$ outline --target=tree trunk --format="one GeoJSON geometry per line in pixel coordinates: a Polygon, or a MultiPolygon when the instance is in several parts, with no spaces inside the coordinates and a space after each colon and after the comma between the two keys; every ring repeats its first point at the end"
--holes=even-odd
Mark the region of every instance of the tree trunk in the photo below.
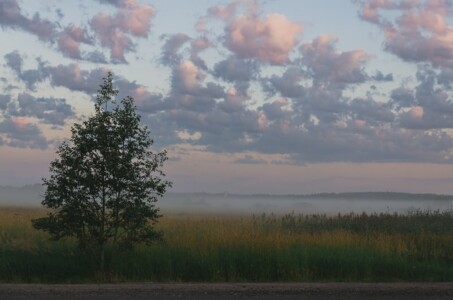
{"type": "Polygon", "coordinates": [[[105,238],[105,233],[106,211],[106,202],[105,181],[105,170],[103,170],[102,195],[101,202],[102,200],[102,219],[100,231],[100,242],[101,240],[100,247],[100,269],[103,279],[105,279],[105,247],[106,243],[105,238]]]}
{"type": "Polygon", "coordinates": [[[103,278],[104,280],[105,274],[105,243],[102,243],[100,247],[100,269],[101,275],[103,278]]]}

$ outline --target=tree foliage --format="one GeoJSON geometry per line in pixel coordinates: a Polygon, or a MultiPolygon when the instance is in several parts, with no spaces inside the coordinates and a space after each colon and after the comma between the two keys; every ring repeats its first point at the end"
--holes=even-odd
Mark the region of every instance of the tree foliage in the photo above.
{"type": "Polygon", "coordinates": [[[74,124],[71,130],[72,135],[69,141],[62,143],[57,152],[58,157],[50,163],[50,179],[43,179],[43,184],[46,188],[42,205],[51,209],[46,217],[33,220],[34,227],[48,232],[56,240],[66,237],[76,237],[80,246],[86,249],[98,249],[100,254],[101,268],[103,268],[105,247],[109,244],[131,247],[136,243],[154,241],[160,237],[154,226],[160,216],[155,203],[172,183],[163,179],[165,175],[162,170],[163,164],[167,159],[166,152],[154,153],[149,149],[153,143],[148,128],[140,125],[140,115],[136,114],[133,98],[127,96],[118,104],[114,101],[118,91],[113,88],[112,76],[110,72],[101,85],[96,99],[94,115],[79,124],[74,124]]]}

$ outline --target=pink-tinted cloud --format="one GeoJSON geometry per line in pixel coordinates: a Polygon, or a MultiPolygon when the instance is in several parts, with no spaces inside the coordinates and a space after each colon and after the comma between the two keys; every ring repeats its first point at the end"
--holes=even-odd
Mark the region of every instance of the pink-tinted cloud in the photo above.
{"type": "Polygon", "coordinates": [[[313,78],[315,82],[348,83],[357,83],[365,81],[367,77],[363,70],[365,63],[369,60],[370,56],[363,50],[357,50],[341,52],[336,49],[335,46],[337,39],[330,36],[320,36],[314,40],[301,46],[301,51],[303,55],[303,59],[307,64],[313,73],[313,78]]]}
{"type": "Polygon", "coordinates": [[[226,5],[220,5],[209,8],[207,12],[207,15],[199,19],[194,26],[197,31],[203,34],[208,34],[210,30],[209,31],[207,27],[210,19],[220,20],[227,23],[232,22],[241,8],[244,8],[246,15],[251,16],[255,18],[257,17],[260,6],[256,0],[235,0],[230,3],[226,5]]]}
{"type": "Polygon", "coordinates": [[[15,29],[20,29],[28,32],[37,36],[40,40],[47,41],[52,41],[56,33],[56,25],[50,21],[42,18],[40,16],[38,13],[34,14],[32,18],[22,14],[21,9],[17,1],[18,0],[0,0],[0,25],[3,27],[9,27],[15,29]]]}
{"type": "Polygon", "coordinates": [[[247,99],[246,95],[241,94],[239,91],[234,88],[231,88],[226,91],[225,99],[224,101],[220,103],[220,107],[223,111],[230,112],[239,112],[244,109],[245,102],[247,99]]]}
{"type": "Polygon", "coordinates": [[[92,41],[85,30],[77,25],[71,24],[64,29],[59,35],[58,42],[58,46],[61,52],[66,56],[77,59],[81,59],[81,55],[80,48],[81,43],[90,44],[92,43],[92,41]]]}
{"type": "Polygon", "coordinates": [[[49,67],[47,70],[50,76],[52,86],[60,86],[68,88],[69,90],[80,91],[90,94],[95,93],[98,88],[100,80],[105,77],[109,69],[105,68],[97,68],[90,71],[82,70],[78,64],[72,64],[68,65],[60,65],[53,67],[49,67]]]}
{"type": "MultiPolygon", "coordinates": [[[[391,92],[387,102],[379,81],[391,81],[393,76],[374,69],[372,77],[364,71],[371,56],[362,49],[347,51],[338,48],[335,37],[321,36],[310,41],[298,42],[303,30],[302,26],[279,14],[262,15],[258,1],[237,0],[226,5],[213,8],[195,25],[198,30],[196,37],[181,33],[166,35],[160,62],[170,69],[168,94],[152,93],[146,86],[118,75],[114,77],[115,86],[120,92],[118,99],[128,95],[134,97],[144,121],[153,131],[158,142],[165,146],[183,143],[191,143],[209,151],[228,153],[262,153],[283,155],[292,163],[344,161],[361,162],[377,161],[436,162],[452,162],[450,156],[453,140],[446,132],[453,127],[453,108],[450,93],[444,88],[453,82],[451,68],[444,68],[442,74],[428,66],[424,73],[419,70],[414,81],[391,92]],[[210,22],[220,22],[222,32],[211,32],[208,28],[217,29],[210,22]],[[262,83],[264,93],[255,92],[258,83],[262,83]],[[371,91],[364,91],[369,83],[375,85],[371,91]],[[206,49],[215,50],[203,54],[206,49]],[[418,86],[411,86],[417,80],[418,86]]],[[[134,51],[135,41],[148,35],[153,12],[151,7],[139,4],[137,0],[97,0],[112,5],[113,13],[97,13],[91,21],[88,34],[82,24],[59,28],[55,45],[68,57],[88,60],[87,45],[107,47],[100,50],[110,50],[113,62],[125,62],[128,52],[134,51]]],[[[429,48],[428,38],[448,39],[450,27],[443,1],[400,1],[370,0],[358,2],[362,5],[362,18],[383,29],[386,48],[397,54],[403,49],[412,54],[425,51],[423,47],[413,50],[415,42],[404,47],[405,41],[416,41],[429,48]]],[[[0,120],[8,120],[0,123],[0,143],[6,141],[9,145],[26,146],[25,139],[32,140],[41,133],[35,130],[33,124],[21,124],[14,118],[25,117],[41,124],[62,125],[74,113],[63,99],[41,98],[25,92],[18,97],[0,94],[0,120]]],[[[16,51],[5,55],[5,63],[30,90],[40,82],[93,96],[107,69],[75,64],[60,65],[39,60],[35,69],[29,69],[16,51]]],[[[413,61],[434,61],[421,58],[413,61]]]]}
{"type": "Polygon", "coordinates": [[[177,78],[181,85],[182,90],[189,94],[192,93],[200,88],[200,81],[204,79],[205,75],[190,61],[183,61],[178,67],[176,73],[177,78]]]}
{"type": "Polygon", "coordinates": [[[194,26],[197,31],[201,33],[206,34],[208,33],[208,29],[206,28],[208,20],[207,18],[201,18],[196,22],[195,26],[194,26]]]}
{"type": "Polygon", "coordinates": [[[285,16],[278,14],[269,14],[265,19],[243,15],[237,17],[226,26],[226,47],[241,58],[256,58],[262,61],[274,64],[285,64],[289,59],[289,55],[299,40],[299,36],[302,32],[302,26],[289,20],[285,16]]]}
{"type": "Polygon", "coordinates": [[[119,0],[114,2],[118,9],[117,14],[113,17],[111,19],[112,24],[117,26],[124,31],[129,33],[137,37],[147,37],[150,30],[151,22],[152,17],[155,15],[155,11],[153,7],[147,4],[141,4],[136,0],[119,0]]]}
{"type": "Polygon", "coordinates": [[[406,12],[399,18],[398,23],[401,28],[405,28],[407,31],[411,31],[426,30],[433,33],[438,34],[445,34],[449,30],[447,21],[446,23],[446,18],[448,14],[449,8],[447,2],[443,1],[431,1],[426,3],[426,5],[423,9],[415,10],[410,10],[406,12]]]}
{"type": "Polygon", "coordinates": [[[15,118],[11,119],[11,123],[15,125],[13,126],[19,130],[24,130],[31,122],[28,118],[24,117],[20,117],[22,118],[15,118]]]}
{"type": "Polygon", "coordinates": [[[14,117],[15,123],[25,125],[31,122],[30,117],[42,123],[50,124],[54,126],[61,126],[65,124],[66,120],[74,116],[75,112],[71,106],[67,104],[65,99],[49,97],[35,97],[28,93],[22,93],[10,100],[8,105],[5,109],[3,113],[6,117],[10,116],[14,117]]]}
{"type": "Polygon", "coordinates": [[[298,23],[292,21],[280,14],[276,13],[270,14],[264,17],[260,16],[260,6],[258,2],[253,0],[236,0],[227,5],[223,5],[210,8],[206,17],[201,18],[195,26],[198,31],[203,33],[207,33],[206,25],[209,19],[220,20],[225,23],[225,35],[224,39],[226,47],[240,58],[254,58],[263,62],[280,65],[289,61],[289,55],[299,41],[299,37],[303,31],[303,27],[298,23]]]}
{"type": "Polygon", "coordinates": [[[206,63],[205,62],[199,55],[200,53],[209,48],[214,44],[206,37],[204,36],[192,40],[191,45],[191,61],[193,62],[199,67],[203,69],[207,69],[206,63]]]}
{"type": "Polygon", "coordinates": [[[91,22],[91,26],[94,31],[99,39],[102,46],[110,48],[111,52],[111,58],[113,61],[126,63],[126,60],[124,56],[125,52],[133,51],[133,43],[131,39],[122,31],[115,26],[113,18],[109,15],[104,13],[99,13],[101,14],[96,15],[91,22]]]}
{"type": "Polygon", "coordinates": [[[184,60],[173,70],[172,83],[172,93],[176,101],[187,108],[195,110],[206,110],[213,106],[216,103],[214,99],[223,97],[224,91],[222,87],[217,84],[211,82],[205,83],[206,74],[192,62],[188,60],[184,60]]]}
{"type": "Polygon", "coordinates": [[[423,117],[424,111],[422,107],[418,106],[414,106],[408,111],[408,115],[413,119],[421,119],[423,117]]]}
{"type": "Polygon", "coordinates": [[[36,124],[33,123],[30,119],[26,118],[4,118],[0,123],[0,144],[4,144],[12,147],[23,148],[32,148],[47,149],[49,142],[43,135],[41,131],[36,124]]]}
{"type": "Polygon", "coordinates": [[[259,9],[259,3],[255,0],[236,0],[227,5],[221,5],[209,8],[208,11],[208,15],[225,21],[233,19],[237,12],[241,7],[244,7],[247,13],[247,15],[256,16],[259,9]]]}
{"type": "Polygon", "coordinates": [[[429,62],[436,66],[444,66],[453,67],[453,26],[449,21],[449,17],[453,10],[453,3],[449,0],[432,0],[420,1],[410,0],[404,1],[372,0],[370,1],[360,1],[361,10],[359,11],[359,15],[363,20],[378,25],[385,34],[385,48],[406,61],[423,62],[429,62]],[[391,10],[397,13],[397,17],[393,19],[386,17],[386,11],[391,10]]]}
{"type": "Polygon", "coordinates": [[[396,10],[400,9],[405,10],[410,9],[420,4],[420,0],[404,0],[400,1],[390,0],[352,0],[357,3],[361,6],[361,10],[359,12],[359,16],[364,20],[372,23],[379,24],[383,24],[387,21],[379,14],[379,10],[383,9],[386,10],[396,10]]]}
{"type": "Polygon", "coordinates": [[[100,41],[101,45],[111,50],[111,57],[113,61],[125,63],[126,61],[124,54],[134,50],[134,44],[131,37],[146,38],[150,32],[151,20],[155,14],[155,10],[149,5],[145,4],[140,4],[135,0],[123,0],[118,2],[118,12],[113,16],[106,13],[100,13],[93,17],[91,21],[91,27],[100,41]]]}

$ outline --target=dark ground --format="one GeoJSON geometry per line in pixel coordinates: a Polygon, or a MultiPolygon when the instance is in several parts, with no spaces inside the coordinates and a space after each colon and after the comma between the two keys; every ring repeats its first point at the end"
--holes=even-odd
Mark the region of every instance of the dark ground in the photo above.
{"type": "Polygon", "coordinates": [[[172,284],[142,283],[132,284],[113,284],[59,285],[0,284],[0,299],[41,299],[58,300],[62,299],[75,300],[107,300],[132,299],[137,300],[154,299],[159,300],[174,299],[203,300],[218,299],[222,300],[233,299],[254,299],[273,300],[279,299],[290,300],[297,299],[316,300],[341,300],[345,299],[354,300],[362,299],[367,300],[387,299],[416,300],[442,300],[453,299],[453,283],[266,283],[206,284],[194,283],[172,284]]]}

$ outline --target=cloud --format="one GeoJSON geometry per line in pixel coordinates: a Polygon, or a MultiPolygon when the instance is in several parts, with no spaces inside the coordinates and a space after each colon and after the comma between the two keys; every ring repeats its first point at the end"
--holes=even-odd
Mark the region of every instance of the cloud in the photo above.
{"type": "Polygon", "coordinates": [[[451,137],[444,133],[437,131],[432,133],[385,127],[387,126],[365,127],[357,130],[357,124],[352,123],[346,127],[316,126],[309,131],[293,130],[284,135],[280,134],[265,134],[253,148],[265,149],[270,153],[277,153],[288,154],[292,161],[303,163],[336,162],[427,162],[448,162],[451,158],[449,152],[453,144],[451,137]]]}
{"type": "Polygon", "coordinates": [[[119,9],[116,16],[112,20],[112,25],[115,25],[125,32],[127,32],[134,36],[139,37],[147,37],[149,33],[151,24],[151,19],[155,16],[155,12],[154,8],[149,5],[145,4],[140,4],[135,0],[124,0],[120,1],[117,1],[119,9]]]}
{"type": "Polygon", "coordinates": [[[452,88],[453,80],[453,68],[441,68],[441,71],[439,75],[438,76],[438,80],[439,84],[442,84],[446,89],[450,89],[452,88]]]}
{"type": "Polygon", "coordinates": [[[234,56],[231,56],[226,59],[219,62],[214,65],[214,75],[226,81],[236,83],[242,83],[248,87],[247,83],[256,78],[259,71],[259,65],[252,60],[248,59],[240,59],[234,56]]]}
{"type": "Polygon", "coordinates": [[[398,110],[405,107],[409,107],[413,106],[416,102],[415,103],[414,91],[411,89],[404,87],[400,87],[391,91],[390,101],[395,107],[398,110]]]}
{"type": "Polygon", "coordinates": [[[393,81],[394,80],[393,75],[394,74],[390,73],[386,75],[384,75],[381,71],[377,71],[375,75],[371,76],[371,79],[376,81],[389,82],[393,81]]]}
{"type": "Polygon", "coordinates": [[[369,123],[376,125],[388,123],[392,123],[395,119],[395,114],[392,110],[391,106],[387,103],[380,103],[372,99],[362,99],[356,98],[349,103],[349,109],[348,109],[351,113],[351,115],[354,119],[365,120],[369,123]]]}
{"type": "Polygon", "coordinates": [[[93,40],[89,37],[87,31],[80,27],[72,24],[67,26],[63,31],[59,33],[58,44],[59,50],[66,56],[75,59],[82,59],[80,50],[80,46],[82,43],[89,44],[93,45],[93,40]]]}
{"type": "Polygon", "coordinates": [[[67,104],[65,99],[48,97],[50,98],[35,97],[27,93],[22,93],[17,96],[16,106],[11,105],[9,106],[8,115],[16,117],[33,117],[38,119],[45,123],[49,124],[62,126],[68,118],[75,116],[75,112],[71,106],[67,104]]]}
{"type": "MultiPolygon", "coordinates": [[[[79,64],[74,63],[66,65],[61,64],[54,66],[50,66],[46,63],[38,60],[38,69],[21,70],[22,58],[19,53],[16,51],[5,56],[8,66],[17,71],[18,78],[25,82],[28,87],[33,90],[35,85],[48,79],[51,86],[58,87],[64,87],[71,91],[76,91],[85,93],[90,96],[96,93],[102,78],[106,76],[109,69],[104,67],[87,70],[81,69],[79,64]]],[[[149,113],[150,112],[161,110],[165,108],[169,108],[168,102],[163,102],[163,96],[159,94],[150,93],[144,86],[130,81],[119,75],[114,75],[114,83],[120,92],[118,95],[119,99],[128,96],[134,97],[139,108],[149,113]]],[[[43,99],[48,99],[55,105],[59,104],[61,108],[65,107],[65,111],[69,117],[74,113],[70,111],[68,106],[64,103],[63,99],[45,98],[37,98],[32,101],[43,99]]],[[[29,94],[23,93],[21,99],[31,99],[29,94]]],[[[34,107],[37,111],[43,108],[34,107]]]]}
{"type": "Polygon", "coordinates": [[[200,93],[201,89],[200,81],[202,81],[205,77],[204,73],[197,68],[191,61],[183,61],[177,67],[174,74],[173,79],[173,86],[177,88],[181,92],[187,94],[192,94],[192,95],[200,93]]]}
{"type": "Polygon", "coordinates": [[[12,147],[25,148],[29,148],[46,149],[50,143],[46,139],[42,134],[41,130],[27,118],[7,118],[0,122],[0,138],[3,144],[12,147]]]}
{"type": "Polygon", "coordinates": [[[448,128],[453,128],[453,118],[451,114],[439,113],[420,106],[414,106],[407,111],[401,114],[400,119],[400,126],[403,128],[423,130],[437,129],[448,128]]]}
{"type": "Polygon", "coordinates": [[[268,15],[264,17],[260,16],[260,5],[257,1],[251,0],[236,0],[227,5],[221,5],[212,7],[208,9],[207,15],[199,19],[195,27],[201,33],[205,35],[209,32],[206,28],[209,21],[214,20],[221,20],[224,24],[224,46],[240,59],[257,59],[262,62],[277,65],[281,65],[290,61],[290,54],[299,41],[299,37],[303,31],[303,27],[299,23],[289,20],[283,15],[275,13],[268,15]]]}
{"type": "Polygon", "coordinates": [[[0,110],[4,110],[5,111],[7,107],[11,100],[11,96],[9,95],[4,94],[0,94],[0,110]]]}
{"type": "Polygon", "coordinates": [[[128,96],[133,97],[139,111],[149,114],[155,114],[165,110],[171,109],[173,107],[173,103],[165,100],[162,94],[150,92],[145,86],[139,84],[134,81],[130,81],[123,77],[119,75],[114,74],[114,84],[115,88],[119,91],[117,98],[122,99],[128,96]]]}
{"type": "MultiPolygon", "coordinates": [[[[129,52],[135,51],[135,40],[141,38],[147,38],[150,31],[151,21],[155,14],[155,10],[150,5],[142,4],[135,0],[101,1],[99,2],[114,5],[117,9],[116,13],[112,15],[102,12],[95,15],[89,22],[89,29],[82,25],[70,24],[61,29],[60,21],[51,21],[43,18],[37,13],[30,17],[23,15],[18,0],[0,0],[0,26],[3,28],[8,28],[26,31],[37,36],[41,40],[56,46],[58,50],[65,56],[72,59],[83,60],[99,63],[105,63],[107,62],[103,54],[96,49],[85,52],[81,51],[81,44],[91,46],[92,49],[99,44],[103,47],[110,49],[111,61],[115,63],[126,63],[125,54],[129,52]]],[[[60,11],[60,19],[63,18],[60,11]]]]}
{"type": "MultiPolygon", "coordinates": [[[[207,24],[215,19],[225,23],[223,44],[205,44],[221,52],[226,48],[231,51],[229,56],[208,66],[195,63],[192,58],[194,38],[182,34],[169,36],[163,50],[163,59],[172,70],[171,90],[168,96],[164,95],[155,102],[159,109],[158,123],[177,131],[196,132],[200,137],[189,142],[203,147],[208,151],[225,153],[252,152],[284,155],[289,163],[311,163],[336,161],[359,162],[416,162],[420,161],[439,162],[450,161],[451,138],[443,131],[449,124],[445,118],[439,124],[429,123],[417,124],[408,122],[408,115],[414,122],[417,110],[423,109],[422,120],[441,107],[447,108],[448,100],[435,88],[428,90],[429,79],[418,79],[420,87],[415,89],[403,86],[392,91],[388,101],[374,99],[371,93],[364,92],[365,96],[350,98],[345,95],[348,90],[367,82],[378,84],[395,80],[393,73],[385,74],[378,70],[370,75],[365,70],[372,57],[362,49],[343,51],[337,48],[337,38],[330,36],[320,36],[299,46],[300,52],[294,54],[293,49],[297,47],[302,29],[296,34],[290,34],[295,40],[291,47],[277,49],[274,54],[271,48],[262,46],[271,41],[270,27],[275,25],[272,18],[261,16],[258,3],[254,1],[234,1],[229,4],[213,8],[195,25],[201,36],[210,34],[207,24]],[[254,83],[260,83],[265,94],[251,94],[249,88],[254,83]],[[437,100],[438,104],[428,105],[421,100],[427,97],[437,100]],[[275,67],[265,69],[268,64],[279,65],[278,73],[274,73],[275,67]],[[234,34],[241,38],[233,41],[234,34]]],[[[448,84],[449,72],[433,74],[438,85],[448,84]]]]}
{"type": "Polygon", "coordinates": [[[133,97],[138,108],[142,112],[150,113],[151,114],[171,109],[173,106],[171,101],[166,101],[162,94],[154,93],[149,92],[145,87],[141,86],[137,86],[134,90],[129,90],[132,92],[127,94],[133,97]]]}
{"type": "Polygon", "coordinates": [[[267,162],[265,160],[256,158],[251,155],[247,154],[244,157],[236,159],[234,162],[240,164],[266,164],[267,162]]]}
{"type": "Polygon", "coordinates": [[[205,61],[200,57],[200,53],[209,48],[213,46],[213,43],[205,36],[201,36],[191,41],[191,48],[190,59],[195,65],[204,70],[207,70],[207,67],[205,61]]]}
{"type": "MultiPolygon", "coordinates": [[[[415,88],[401,87],[392,91],[390,102],[378,102],[371,97],[350,99],[343,95],[344,88],[355,83],[344,83],[342,75],[334,72],[334,75],[313,72],[312,61],[302,61],[302,70],[290,69],[279,76],[266,77],[268,83],[281,97],[267,99],[261,106],[250,107],[246,102],[251,99],[246,90],[239,90],[233,87],[225,88],[215,81],[211,81],[206,73],[188,59],[172,66],[171,90],[168,95],[153,94],[143,85],[115,75],[115,85],[122,93],[120,97],[128,95],[134,97],[145,123],[149,125],[162,146],[186,142],[203,147],[208,151],[225,153],[252,152],[286,155],[290,163],[311,163],[336,161],[365,162],[414,162],[418,161],[443,162],[450,160],[448,154],[452,146],[451,137],[439,130],[451,125],[449,98],[440,91],[439,73],[429,69],[420,69],[417,78],[419,84],[415,88]],[[187,141],[177,136],[180,130],[198,134],[199,138],[187,141]],[[340,88],[334,84],[318,84],[314,78],[321,82],[340,80],[340,88]]],[[[75,64],[51,66],[44,64],[42,80],[48,79],[51,85],[65,87],[73,91],[81,91],[90,95],[94,93],[107,69],[99,68],[85,71],[75,64]]],[[[66,119],[71,114],[62,100],[50,99],[40,100],[29,95],[22,95],[13,117],[31,117],[39,119],[43,122],[62,124],[46,114],[50,111],[66,111],[66,119]]],[[[335,59],[342,59],[342,51],[325,51],[324,57],[333,57],[328,63],[336,67],[335,59]]],[[[228,79],[247,78],[233,72],[233,76],[228,79]]],[[[226,76],[218,76],[221,82],[230,83],[226,76]]],[[[363,63],[359,61],[355,65],[359,70],[363,63]]],[[[252,81],[262,81],[265,79],[252,77],[252,81]]],[[[26,146],[22,142],[16,145],[26,146]]]]}
{"type": "Polygon", "coordinates": [[[397,1],[379,0],[353,0],[353,2],[357,3],[361,6],[361,10],[359,12],[359,17],[368,22],[378,24],[385,25],[388,21],[383,18],[379,13],[379,9],[394,10],[404,10],[411,9],[417,6],[419,2],[418,0],[397,1]]]}
{"type": "Polygon", "coordinates": [[[170,35],[164,35],[160,38],[166,41],[162,47],[160,61],[165,66],[173,67],[179,64],[184,60],[190,61],[197,67],[205,71],[208,69],[203,58],[200,57],[200,53],[214,45],[206,36],[201,36],[193,38],[183,32],[170,35]],[[184,48],[185,45],[189,45],[188,46],[184,48]]]}
{"type": "Polygon", "coordinates": [[[399,113],[399,121],[398,126],[404,128],[417,130],[446,129],[453,128],[453,95],[450,89],[444,89],[444,80],[441,75],[443,71],[437,71],[431,67],[424,66],[420,66],[416,74],[417,84],[414,88],[405,86],[394,89],[391,93],[391,97],[389,104],[399,113]]]}
{"type": "Polygon", "coordinates": [[[16,72],[19,79],[23,81],[29,90],[35,90],[37,84],[49,79],[52,86],[58,86],[65,87],[73,91],[79,91],[84,92],[90,95],[96,92],[103,77],[105,77],[109,69],[104,67],[100,68],[96,68],[89,71],[81,69],[79,64],[73,63],[66,65],[60,64],[55,66],[51,66],[40,59],[36,59],[37,65],[37,69],[31,69],[23,70],[22,65],[23,59],[17,51],[15,51],[5,55],[6,65],[16,72]]]}
{"type": "Polygon", "coordinates": [[[281,76],[276,75],[272,75],[268,78],[264,78],[261,82],[265,91],[271,95],[274,95],[278,92],[281,96],[291,98],[299,98],[304,96],[306,92],[305,88],[301,82],[304,78],[304,73],[302,69],[297,67],[288,67],[285,71],[281,76]]]}
{"type": "Polygon", "coordinates": [[[209,8],[208,11],[208,16],[211,17],[218,18],[225,21],[227,20],[231,20],[236,13],[239,7],[243,5],[247,7],[246,8],[249,14],[255,14],[256,9],[257,5],[256,1],[243,1],[237,0],[239,1],[232,1],[230,4],[226,5],[221,5],[209,8]]]}
{"type": "Polygon", "coordinates": [[[91,27],[102,46],[110,49],[111,58],[113,62],[120,63],[126,63],[125,54],[134,50],[134,43],[132,38],[147,38],[150,31],[151,24],[151,20],[155,13],[154,8],[146,4],[140,4],[135,0],[123,0],[121,1],[105,1],[115,5],[118,9],[115,15],[112,15],[102,12],[94,16],[90,22],[91,27]]]}
{"type": "Polygon", "coordinates": [[[83,58],[81,59],[83,59],[90,62],[97,63],[105,64],[108,63],[108,62],[105,56],[102,52],[96,50],[94,51],[84,53],[83,58]]]}
{"type": "Polygon", "coordinates": [[[179,33],[177,34],[161,37],[166,40],[162,48],[162,52],[160,62],[165,65],[172,66],[179,63],[182,59],[181,55],[177,53],[183,45],[190,40],[189,36],[183,33],[179,33]]]}
{"type": "Polygon", "coordinates": [[[99,39],[102,46],[107,47],[111,50],[111,58],[113,62],[120,63],[126,63],[126,60],[124,56],[125,52],[129,52],[133,50],[134,47],[131,38],[114,25],[114,21],[108,14],[102,13],[93,18],[91,22],[91,26],[93,30],[96,34],[99,39]]]}
{"type": "Polygon", "coordinates": [[[337,50],[335,46],[337,39],[331,36],[323,35],[308,43],[303,44],[300,48],[303,61],[307,65],[315,83],[347,84],[356,83],[361,83],[367,80],[367,76],[363,68],[365,64],[371,57],[363,50],[357,50],[342,52],[337,50]]]}
{"type": "Polygon", "coordinates": [[[410,1],[389,1],[373,0],[371,1],[356,1],[360,7],[359,16],[364,20],[378,26],[385,33],[385,49],[406,61],[413,62],[428,62],[436,66],[444,66],[453,67],[453,27],[448,21],[453,9],[453,4],[450,0],[410,1]],[[390,10],[393,12],[390,16],[397,14],[393,20],[384,13],[390,10]]]}
{"type": "Polygon", "coordinates": [[[310,128],[319,123],[334,124],[344,119],[350,110],[347,102],[343,94],[344,85],[342,84],[340,89],[335,85],[326,85],[314,83],[306,89],[306,92],[303,97],[297,99],[293,99],[292,104],[292,108],[297,114],[299,121],[310,128]]]}
{"type": "Polygon", "coordinates": [[[60,86],[65,87],[73,91],[79,91],[84,92],[90,95],[96,92],[103,77],[105,77],[108,71],[108,68],[97,68],[90,71],[82,70],[78,64],[60,65],[45,68],[49,75],[53,86],[60,86]]]}
{"type": "Polygon", "coordinates": [[[125,0],[96,0],[99,2],[104,4],[108,4],[113,5],[118,7],[122,5],[124,5],[125,0]]]}
{"type": "Polygon", "coordinates": [[[246,102],[249,98],[249,96],[242,90],[238,90],[234,88],[229,88],[226,92],[224,99],[219,104],[218,102],[218,107],[224,112],[230,113],[239,112],[243,111],[244,110],[246,106],[246,102]]]}
{"type": "Polygon", "coordinates": [[[4,57],[6,61],[6,65],[16,72],[17,73],[21,73],[22,68],[23,60],[18,51],[14,51],[5,55],[4,57]]]}
{"type": "Polygon", "coordinates": [[[439,77],[438,73],[434,70],[429,68],[420,68],[416,75],[419,82],[415,89],[415,96],[418,104],[425,107],[429,107],[431,109],[440,113],[453,113],[453,102],[451,90],[445,90],[439,83],[439,77]]]}
{"type": "MultiPolygon", "coordinates": [[[[452,138],[449,133],[453,125],[453,105],[451,89],[453,73],[449,63],[449,33],[451,29],[441,1],[357,1],[362,19],[372,23],[383,31],[385,49],[407,61],[417,63],[417,74],[413,81],[387,83],[401,77],[368,68],[373,56],[361,49],[342,49],[336,37],[324,35],[305,41],[300,40],[304,27],[282,15],[261,13],[261,2],[250,0],[236,0],[210,9],[195,25],[197,30],[194,37],[185,32],[161,36],[162,45],[159,62],[170,71],[168,93],[153,92],[141,80],[131,81],[117,73],[114,78],[114,85],[120,91],[119,98],[133,96],[144,123],[150,127],[160,146],[176,147],[185,143],[209,152],[237,154],[237,163],[265,163],[254,156],[270,154],[282,157],[286,163],[297,164],[328,162],[424,162],[451,163],[452,138]],[[220,22],[222,33],[210,31],[218,28],[220,22]],[[371,92],[370,85],[377,87],[371,92]]],[[[38,59],[31,69],[17,51],[6,54],[4,63],[28,89],[16,95],[1,95],[0,102],[2,129],[1,142],[26,147],[38,147],[47,143],[46,138],[25,144],[20,131],[26,137],[33,133],[40,137],[39,127],[45,124],[60,126],[76,114],[64,99],[38,96],[32,92],[46,86],[59,87],[93,96],[108,68],[89,67],[86,63],[55,64],[38,59]]],[[[110,6],[113,13],[95,12],[89,24],[64,24],[55,35],[55,45],[66,58],[104,63],[109,49],[112,62],[126,62],[127,54],[134,51],[138,40],[147,38],[155,12],[153,8],[133,0],[97,0],[110,6]]]]}
{"type": "Polygon", "coordinates": [[[289,61],[289,55],[300,39],[298,37],[302,32],[302,26],[289,20],[285,16],[278,14],[271,14],[263,19],[254,16],[246,15],[239,15],[227,24],[225,31],[226,38],[225,43],[226,47],[240,58],[256,58],[263,62],[267,62],[278,65],[283,64],[289,61]]]}
{"type": "Polygon", "coordinates": [[[425,114],[424,111],[423,107],[419,106],[414,106],[400,116],[400,124],[405,128],[421,128],[425,126],[419,126],[424,122],[422,122],[424,114],[425,114]]]}
{"type": "Polygon", "coordinates": [[[22,14],[21,9],[17,1],[18,0],[0,0],[0,26],[4,28],[19,29],[26,31],[32,34],[37,36],[40,40],[45,41],[52,41],[56,34],[56,25],[50,21],[42,18],[40,16],[38,13],[34,14],[33,17],[29,17],[22,14]]]}
{"type": "Polygon", "coordinates": [[[187,107],[199,104],[204,104],[209,105],[208,101],[212,103],[214,99],[223,97],[224,93],[223,88],[216,84],[210,82],[205,85],[202,84],[206,77],[205,73],[201,70],[192,62],[188,60],[184,60],[179,65],[174,68],[172,78],[172,94],[177,95],[184,96],[180,98],[182,104],[187,107]],[[197,96],[197,98],[191,97],[193,96],[197,96]]]}
{"type": "Polygon", "coordinates": [[[5,55],[4,57],[6,61],[6,65],[14,71],[18,77],[20,79],[26,84],[27,88],[31,90],[35,90],[35,85],[43,80],[47,76],[48,76],[46,67],[45,63],[38,58],[36,60],[38,67],[34,69],[23,70],[22,67],[23,63],[23,59],[17,50],[12,52],[5,55]]]}
{"type": "MultiPolygon", "coordinates": [[[[0,94],[0,120],[2,120],[0,127],[0,138],[3,144],[15,147],[46,148],[49,142],[42,134],[39,125],[44,124],[49,124],[56,128],[65,124],[66,120],[75,116],[75,112],[73,108],[67,104],[65,99],[49,97],[36,97],[28,93],[23,93],[13,96],[5,94],[0,94]]],[[[34,73],[40,73],[36,70],[21,71],[21,65],[22,59],[19,54],[15,52],[7,56],[8,65],[18,71],[20,79],[23,74],[34,73]]],[[[42,81],[45,77],[38,77],[34,83],[42,81]]],[[[27,80],[28,76],[23,78],[27,80]]]]}
{"type": "Polygon", "coordinates": [[[262,111],[266,117],[266,120],[285,120],[290,118],[292,113],[292,110],[288,109],[284,109],[285,107],[289,107],[290,103],[287,99],[282,98],[276,100],[271,103],[265,103],[262,108],[262,111]]]}

